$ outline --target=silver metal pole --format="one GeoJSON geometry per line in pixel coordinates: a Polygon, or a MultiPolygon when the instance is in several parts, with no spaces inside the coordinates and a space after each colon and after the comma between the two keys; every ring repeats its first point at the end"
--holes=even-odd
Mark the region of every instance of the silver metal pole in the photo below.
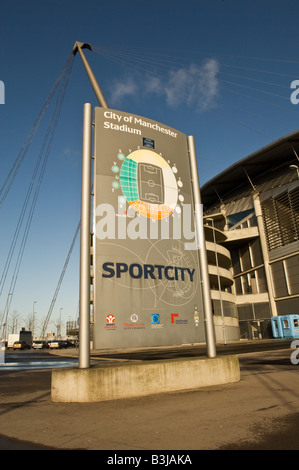
{"type": "Polygon", "coordinates": [[[205,319],[206,340],[207,348],[207,356],[212,358],[216,356],[216,350],[215,331],[214,327],[210,289],[210,285],[206,249],[205,239],[201,206],[201,199],[196,154],[195,145],[193,136],[188,136],[189,162],[190,160],[191,179],[195,209],[195,226],[197,235],[197,239],[200,243],[198,253],[202,279],[203,298],[205,319]]]}
{"type": "Polygon", "coordinates": [[[105,98],[93,72],[85,56],[82,51],[82,47],[92,50],[90,45],[80,42],[77,41],[73,49],[73,53],[79,52],[82,61],[86,71],[92,87],[101,107],[106,108],[108,108],[108,106],[105,98]]]}
{"type": "Polygon", "coordinates": [[[84,103],[83,126],[82,164],[81,202],[81,229],[80,252],[80,299],[79,322],[79,368],[90,368],[90,221],[91,199],[91,169],[92,147],[92,105],[88,103],[84,103]]]}

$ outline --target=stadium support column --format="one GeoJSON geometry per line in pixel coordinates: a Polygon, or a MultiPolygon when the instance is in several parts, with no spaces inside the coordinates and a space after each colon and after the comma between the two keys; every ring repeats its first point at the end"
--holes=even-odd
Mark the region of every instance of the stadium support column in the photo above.
{"type": "Polygon", "coordinates": [[[199,181],[195,145],[193,136],[188,136],[188,142],[189,156],[194,204],[195,208],[195,228],[197,236],[197,241],[200,249],[198,250],[202,284],[205,321],[207,352],[208,357],[216,357],[216,349],[215,332],[213,320],[210,286],[205,240],[203,223],[202,210],[199,181]]]}
{"type": "Polygon", "coordinates": [[[90,368],[90,222],[91,200],[91,169],[92,147],[92,105],[88,103],[84,103],[83,126],[82,164],[81,202],[81,229],[80,252],[80,300],[79,323],[79,368],[90,368]]]}
{"type": "Polygon", "coordinates": [[[255,213],[257,219],[258,229],[260,237],[260,241],[264,263],[265,273],[266,278],[267,282],[269,299],[270,304],[272,313],[272,316],[277,316],[277,309],[275,300],[274,295],[274,287],[272,281],[270,270],[269,257],[264,226],[260,198],[258,191],[253,191],[253,198],[255,213]]]}

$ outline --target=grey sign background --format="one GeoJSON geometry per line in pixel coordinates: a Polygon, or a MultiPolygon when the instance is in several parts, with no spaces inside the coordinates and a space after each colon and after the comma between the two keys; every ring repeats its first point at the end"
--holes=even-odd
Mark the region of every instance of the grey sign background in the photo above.
{"type": "MultiPolygon", "coordinates": [[[[172,237],[174,223],[180,222],[185,204],[193,206],[186,135],[165,125],[149,119],[115,110],[95,108],[94,179],[93,250],[93,301],[94,323],[93,339],[95,348],[123,348],[197,343],[205,341],[200,274],[197,251],[186,250],[184,234],[179,239],[165,238],[161,235],[162,226],[168,227],[172,237]],[[178,194],[177,209],[182,212],[175,212],[167,218],[154,221],[137,213],[126,200],[121,188],[119,175],[125,158],[137,149],[146,149],[162,157],[173,170],[178,185],[178,194]],[[118,239],[118,224],[126,228],[133,224],[137,230],[146,223],[148,235],[151,228],[158,233],[158,238],[133,239],[118,239]],[[100,214],[104,204],[108,204],[115,209],[115,238],[99,240],[107,212],[100,214]],[[110,263],[108,268],[115,269],[117,263],[122,263],[128,266],[134,264],[133,277],[127,272],[120,273],[120,277],[102,277],[111,273],[103,268],[104,263],[110,263]],[[164,277],[164,269],[155,266],[165,266],[185,268],[183,280],[180,274],[173,281],[164,277]],[[154,266],[154,277],[144,278],[144,265],[154,266]],[[186,268],[195,273],[192,282],[186,268]],[[140,268],[143,275],[137,278],[140,268]]],[[[168,274],[174,277],[174,269],[169,269],[168,274]]],[[[194,230],[193,220],[190,229],[194,230]]]]}

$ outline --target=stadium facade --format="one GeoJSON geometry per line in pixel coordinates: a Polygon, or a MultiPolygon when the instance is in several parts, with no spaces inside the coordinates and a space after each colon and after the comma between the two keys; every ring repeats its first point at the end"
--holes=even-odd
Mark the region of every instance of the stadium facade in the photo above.
{"type": "Polygon", "coordinates": [[[204,209],[204,218],[214,322],[217,342],[224,342],[241,339],[272,338],[271,323],[271,316],[299,313],[299,131],[295,131],[270,144],[236,163],[205,184],[201,189],[201,196],[204,209]]]}

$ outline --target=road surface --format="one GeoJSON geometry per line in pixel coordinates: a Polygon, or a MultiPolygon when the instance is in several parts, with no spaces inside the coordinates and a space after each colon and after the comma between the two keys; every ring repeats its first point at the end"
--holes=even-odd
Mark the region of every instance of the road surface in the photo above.
{"type": "MultiPolygon", "coordinates": [[[[238,383],[146,397],[109,402],[76,404],[52,403],[50,393],[51,369],[31,370],[0,371],[0,449],[16,449],[22,446],[32,449],[46,446],[51,449],[78,449],[111,451],[159,451],[172,450],[182,451],[211,450],[264,449],[299,450],[297,431],[299,423],[299,366],[291,363],[290,343],[272,343],[275,347],[268,350],[254,347],[254,353],[246,346],[243,350],[231,349],[239,356],[242,380],[238,383]]],[[[110,360],[121,361],[120,353],[104,355],[94,353],[93,361],[110,360]]],[[[186,348],[182,352],[188,356],[193,349],[186,348]]],[[[149,355],[158,360],[156,350],[149,355]]],[[[167,354],[173,357],[173,350],[168,350],[167,354]]],[[[133,360],[137,360],[136,351],[133,360]]]]}

